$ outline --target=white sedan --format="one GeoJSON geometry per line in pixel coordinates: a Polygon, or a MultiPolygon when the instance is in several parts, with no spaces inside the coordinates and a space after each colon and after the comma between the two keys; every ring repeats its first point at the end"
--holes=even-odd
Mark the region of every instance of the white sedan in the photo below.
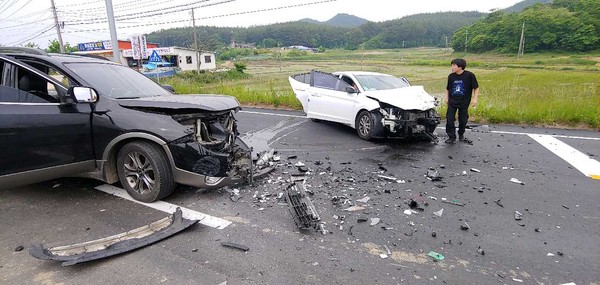
{"type": "Polygon", "coordinates": [[[403,77],[399,78],[391,75],[371,72],[354,71],[329,73],[317,71],[312,71],[308,73],[298,74],[289,77],[289,81],[296,97],[300,101],[307,116],[315,121],[323,120],[341,123],[356,129],[358,136],[365,140],[384,137],[402,137],[420,136],[436,141],[435,129],[440,122],[440,117],[436,110],[437,101],[426,92],[422,86],[411,86],[408,80],[403,77]]]}

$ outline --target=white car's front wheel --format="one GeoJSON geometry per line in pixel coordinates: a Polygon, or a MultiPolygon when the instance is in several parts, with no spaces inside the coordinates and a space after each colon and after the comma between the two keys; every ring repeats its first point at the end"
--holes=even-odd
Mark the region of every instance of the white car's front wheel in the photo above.
{"type": "Polygon", "coordinates": [[[377,113],[373,113],[365,110],[360,112],[356,119],[356,125],[355,123],[357,133],[360,138],[365,140],[369,140],[381,133],[382,127],[380,120],[380,115],[377,113]]]}

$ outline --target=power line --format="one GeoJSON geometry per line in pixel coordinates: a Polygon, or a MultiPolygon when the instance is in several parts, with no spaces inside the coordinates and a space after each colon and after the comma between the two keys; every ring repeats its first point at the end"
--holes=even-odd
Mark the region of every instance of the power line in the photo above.
{"type": "MultiPolygon", "coordinates": [[[[115,16],[115,20],[126,20],[144,17],[148,17],[159,16],[179,12],[186,11],[191,8],[187,6],[192,6],[201,3],[211,1],[209,0],[201,0],[193,3],[184,4],[168,7],[164,9],[167,10],[179,8],[183,8],[178,10],[172,11],[167,11],[155,12],[155,10],[149,11],[138,12],[115,16]]],[[[103,23],[107,21],[103,16],[102,18],[97,18],[89,19],[85,21],[75,22],[67,22],[70,24],[82,24],[103,23]]],[[[219,4],[236,1],[234,0],[228,0],[210,5],[202,5],[199,7],[206,7],[219,4]]],[[[192,8],[197,8],[196,6],[192,8]]]]}
{"type": "Polygon", "coordinates": [[[31,41],[31,40],[36,38],[53,29],[54,27],[54,25],[52,25],[45,29],[39,33],[26,39],[27,40],[19,40],[8,44],[9,46],[12,45],[20,45],[26,42],[31,41]]]}
{"type": "MultiPolygon", "coordinates": [[[[14,28],[23,26],[27,25],[36,24],[37,22],[44,21],[51,19],[53,18],[51,16],[47,18],[43,19],[39,19],[41,18],[45,15],[43,14],[42,13],[39,17],[33,20],[29,21],[19,24],[11,26],[3,27],[0,28],[0,30],[13,30],[14,28]]],[[[47,12],[49,11],[44,11],[47,12]]]]}
{"type": "MultiPolygon", "coordinates": [[[[321,0],[323,1],[318,1],[291,5],[269,8],[240,12],[211,16],[196,18],[198,20],[202,20],[218,18],[233,16],[251,14],[269,11],[273,11],[285,9],[321,4],[329,2],[334,2],[338,0],[321,0]]],[[[134,25],[130,26],[120,27],[121,29],[134,28],[145,26],[149,26],[169,24],[178,23],[189,21],[189,19],[184,19],[182,20],[165,21],[146,24],[142,24],[134,25]]],[[[96,29],[80,30],[71,31],[68,33],[83,32],[98,31],[107,30],[107,28],[100,28],[96,29]]]]}
{"type": "Polygon", "coordinates": [[[18,12],[30,3],[33,0],[28,0],[24,5],[19,8],[11,14],[10,15],[5,17],[5,19],[8,19],[16,13],[18,12]]]}

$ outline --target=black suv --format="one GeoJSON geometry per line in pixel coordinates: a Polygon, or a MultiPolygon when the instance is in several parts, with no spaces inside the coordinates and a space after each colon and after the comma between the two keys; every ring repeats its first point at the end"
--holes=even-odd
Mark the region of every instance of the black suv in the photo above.
{"type": "Polygon", "coordinates": [[[253,168],[251,150],[238,136],[237,125],[234,115],[240,109],[239,102],[234,97],[219,95],[175,95],[135,70],[106,60],[82,56],[61,54],[47,54],[39,50],[0,47],[0,187],[10,187],[38,182],[66,176],[91,177],[111,184],[119,181],[132,197],[140,201],[151,202],[170,195],[178,183],[201,188],[215,188],[240,182],[252,177],[253,168]]]}

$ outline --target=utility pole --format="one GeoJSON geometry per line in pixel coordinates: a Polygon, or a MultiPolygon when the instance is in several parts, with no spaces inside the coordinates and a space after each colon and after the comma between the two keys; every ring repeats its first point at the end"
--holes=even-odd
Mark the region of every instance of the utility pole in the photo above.
{"type": "Polygon", "coordinates": [[[107,12],[107,19],[109,24],[109,28],[111,37],[112,48],[113,52],[113,61],[117,63],[121,63],[120,56],[120,51],[118,46],[118,42],[115,23],[114,16],[112,1],[113,0],[105,0],[107,12]]]}
{"type": "Polygon", "coordinates": [[[466,31],[465,42],[464,52],[466,55],[467,51],[468,35],[468,27],[466,31]]]}
{"type": "Polygon", "coordinates": [[[197,35],[195,21],[194,10],[193,8],[191,9],[193,28],[194,47],[194,48],[196,55],[196,61],[198,75],[200,72],[200,54],[198,48],[197,35]]]}
{"type": "Polygon", "coordinates": [[[521,34],[518,53],[518,58],[523,57],[524,53],[524,36],[525,22],[523,22],[521,34]]]}
{"type": "Polygon", "coordinates": [[[60,51],[60,53],[65,53],[64,45],[63,44],[62,37],[59,24],[55,6],[54,0],[50,0],[51,2],[51,8],[52,10],[56,28],[58,39],[60,51]]]}

